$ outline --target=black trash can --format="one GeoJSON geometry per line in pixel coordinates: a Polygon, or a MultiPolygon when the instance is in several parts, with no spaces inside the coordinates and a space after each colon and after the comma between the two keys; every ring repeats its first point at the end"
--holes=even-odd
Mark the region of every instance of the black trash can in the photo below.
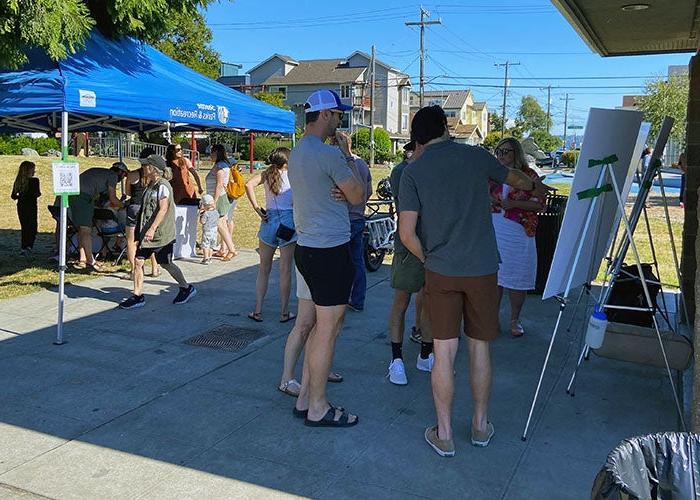
{"type": "Polygon", "coordinates": [[[545,207],[538,215],[539,220],[536,233],[537,263],[537,270],[535,288],[534,293],[541,294],[544,290],[554,254],[568,197],[563,195],[550,195],[547,199],[545,207]]]}
{"type": "Polygon", "coordinates": [[[700,468],[698,461],[700,454],[700,436],[696,434],[668,432],[626,439],[608,455],[605,465],[596,477],[591,494],[593,500],[664,499],[696,499],[700,493],[700,468]]]}

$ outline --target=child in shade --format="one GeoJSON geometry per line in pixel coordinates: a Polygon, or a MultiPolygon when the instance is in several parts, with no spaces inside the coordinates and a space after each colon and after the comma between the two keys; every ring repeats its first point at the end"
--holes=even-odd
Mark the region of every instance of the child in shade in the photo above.
{"type": "Polygon", "coordinates": [[[31,258],[37,232],[38,228],[37,209],[37,200],[41,196],[39,179],[35,177],[36,165],[30,161],[23,161],[20,165],[13,186],[11,194],[11,198],[17,202],[17,211],[21,228],[21,255],[31,258]]]}

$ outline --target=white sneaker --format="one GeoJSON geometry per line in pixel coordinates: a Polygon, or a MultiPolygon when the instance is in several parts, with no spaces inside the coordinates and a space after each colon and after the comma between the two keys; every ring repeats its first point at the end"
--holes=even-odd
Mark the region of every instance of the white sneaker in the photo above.
{"type": "Polygon", "coordinates": [[[424,359],[420,357],[420,354],[418,354],[416,365],[416,368],[421,371],[427,372],[431,372],[434,362],[434,356],[432,352],[428,355],[428,358],[424,359]]]}
{"type": "Polygon", "coordinates": [[[397,358],[392,361],[389,366],[388,375],[390,382],[397,385],[405,385],[408,383],[405,371],[403,360],[397,358]]]}

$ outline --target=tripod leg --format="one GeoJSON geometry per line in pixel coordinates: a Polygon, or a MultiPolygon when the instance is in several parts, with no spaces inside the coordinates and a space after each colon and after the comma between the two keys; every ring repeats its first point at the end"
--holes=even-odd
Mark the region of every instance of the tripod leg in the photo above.
{"type": "Polygon", "coordinates": [[[530,408],[528,416],[522,437],[521,436],[522,442],[526,440],[529,427],[542,383],[556,336],[566,303],[561,303],[559,312],[555,326],[550,341],[549,345],[542,368],[536,389],[530,408]]]}
{"type": "Polygon", "coordinates": [[[587,284],[582,287],[577,300],[574,306],[573,314],[572,315],[566,330],[567,333],[570,332],[571,327],[576,317],[576,315],[578,311],[578,307],[580,303],[584,293],[588,290],[585,288],[589,285],[587,284]]]}
{"type": "Polygon", "coordinates": [[[573,372],[569,383],[567,387],[566,391],[571,397],[575,397],[575,392],[573,388],[577,374],[578,370],[584,359],[588,359],[590,349],[589,349],[588,345],[584,344],[584,346],[579,357],[575,368],[573,372]]]}

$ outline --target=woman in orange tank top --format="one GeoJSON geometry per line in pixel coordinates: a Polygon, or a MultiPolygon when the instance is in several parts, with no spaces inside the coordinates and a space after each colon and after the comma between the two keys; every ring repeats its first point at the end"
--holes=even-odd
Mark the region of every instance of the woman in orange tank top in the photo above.
{"type": "Polygon", "coordinates": [[[201,195],[203,192],[200,179],[196,170],[188,159],[182,155],[182,147],[178,144],[173,145],[169,145],[166,151],[166,158],[167,164],[172,170],[173,176],[170,182],[173,189],[174,202],[177,204],[185,204],[197,199],[197,193],[201,195]],[[197,184],[196,192],[190,177],[191,172],[197,184]]]}

